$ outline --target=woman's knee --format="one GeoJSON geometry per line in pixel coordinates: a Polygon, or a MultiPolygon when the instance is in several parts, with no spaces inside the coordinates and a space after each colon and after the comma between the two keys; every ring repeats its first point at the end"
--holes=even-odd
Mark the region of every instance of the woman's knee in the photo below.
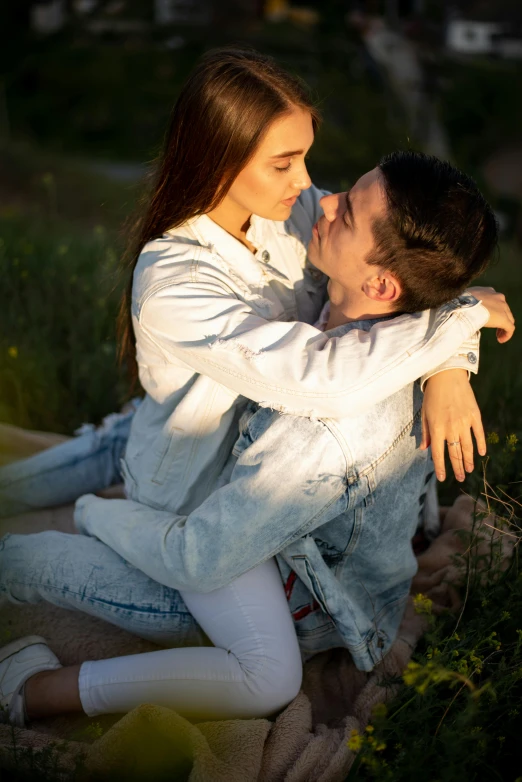
{"type": "Polygon", "coordinates": [[[239,659],[239,663],[246,678],[248,687],[254,698],[257,716],[268,716],[277,712],[286,707],[297,695],[301,688],[303,672],[302,661],[297,643],[283,644],[281,638],[281,645],[276,654],[272,652],[239,659]]]}

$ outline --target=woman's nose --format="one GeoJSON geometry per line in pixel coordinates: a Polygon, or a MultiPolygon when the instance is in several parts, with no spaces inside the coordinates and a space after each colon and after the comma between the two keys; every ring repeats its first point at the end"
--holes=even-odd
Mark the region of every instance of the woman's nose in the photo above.
{"type": "Polygon", "coordinates": [[[339,207],[340,194],[331,194],[320,199],[320,204],[323,209],[325,217],[329,222],[333,222],[337,215],[339,207]]]}
{"type": "Polygon", "coordinates": [[[306,165],[303,165],[299,172],[296,172],[296,176],[293,183],[295,188],[301,190],[306,190],[311,186],[312,182],[307,170],[306,165]]]}

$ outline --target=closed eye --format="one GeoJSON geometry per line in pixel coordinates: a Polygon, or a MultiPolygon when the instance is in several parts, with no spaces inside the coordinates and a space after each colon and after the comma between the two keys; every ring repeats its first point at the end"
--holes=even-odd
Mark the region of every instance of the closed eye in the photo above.
{"type": "Polygon", "coordinates": [[[355,222],[352,202],[350,196],[350,194],[347,190],[345,199],[346,201],[346,213],[348,216],[349,222],[345,221],[350,228],[355,228],[355,222]]]}
{"type": "Polygon", "coordinates": [[[276,166],[275,169],[280,172],[286,172],[290,170],[291,166],[291,161],[287,166],[282,168],[276,166]]]}

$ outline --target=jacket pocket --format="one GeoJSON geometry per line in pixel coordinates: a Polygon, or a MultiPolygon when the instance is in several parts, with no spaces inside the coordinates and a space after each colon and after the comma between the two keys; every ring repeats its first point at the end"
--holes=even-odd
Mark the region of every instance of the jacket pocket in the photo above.
{"type": "Polygon", "coordinates": [[[173,428],[165,439],[162,445],[162,450],[155,457],[151,466],[151,482],[161,486],[167,477],[171,466],[180,448],[181,442],[186,435],[179,429],[173,428]]]}
{"type": "Polygon", "coordinates": [[[137,482],[132,474],[124,457],[120,458],[120,468],[124,483],[126,497],[131,500],[138,501],[137,482]]]}
{"type": "Polygon", "coordinates": [[[309,559],[306,555],[293,555],[292,558],[296,572],[306,585],[310,592],[325,614],[330,615],[327,604],[326,598],[321,587],[319,579],[309,559]]]}

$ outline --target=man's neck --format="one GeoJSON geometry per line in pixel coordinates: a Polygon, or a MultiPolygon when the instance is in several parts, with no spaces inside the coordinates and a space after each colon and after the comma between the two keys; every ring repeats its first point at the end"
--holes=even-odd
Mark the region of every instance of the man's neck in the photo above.
{"type": "Polygon", "coordinates": [[[371,300],[363,294],[356,296],[348,292],[332,280],[329,281],[328,289],[330,304],[330,312],[326,330],[329,330],[348,323],[356,321],[369,320],[385,317],[394,314],[389,305],[371,300]]]}

